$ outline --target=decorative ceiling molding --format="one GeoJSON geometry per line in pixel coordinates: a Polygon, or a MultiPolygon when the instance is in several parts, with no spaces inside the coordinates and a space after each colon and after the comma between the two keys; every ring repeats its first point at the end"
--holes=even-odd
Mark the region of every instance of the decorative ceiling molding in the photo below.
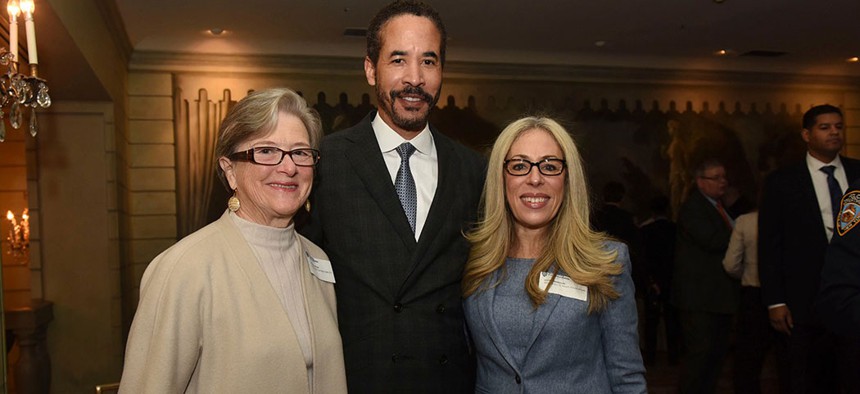
{"type": "MultiPolygon", "coordinates": [[[[820,89],[856,92],[860,86],[860,77],[847,76],[731,71],[694,70],[678,69],[674,70],[649,68],[490,63],[450,61],[445,64],[445,77],[449,80],[487,80],[500,81],[594,83],[648,84],[664,84],[686,86],[732,86],[820,89]]],[[[133,52],[129,67],[130,71],[158,71],[176,73],[218,73],[339,75],[344,76],[364,76],[362,58],[350,57],[197,54],[158,52],[133,52]]]]}

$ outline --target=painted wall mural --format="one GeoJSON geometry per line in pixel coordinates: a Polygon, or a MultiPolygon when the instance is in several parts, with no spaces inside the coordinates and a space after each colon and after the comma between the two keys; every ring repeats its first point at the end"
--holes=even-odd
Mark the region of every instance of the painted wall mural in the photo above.
{"type": "MultiPolygon", "coordinates": [[[[798,104],[790,113],[786,104],[780,104],[777,111],[768,103],[761,112],[754,103],[745,109],[737,102],[730,111],[722,101],[713,112],[708,102],[701,103],[701,111],[693,111],[693,102],[686,102],[684,111],[679,111],[674,100],[664,107],[656,101],[646,104],[639,100],[634,101],[631,110],[624,99],[610,105],[607,99],[601,99],[596,109],[588,99],[578,104],[567,99],[562,105],[516,105],[512,97],[501,107],[492,96],[483,106],[471,95],[464,106],[458,106],[453,96],[449,96],[432,112],[431,121],[439,130],[473,149],[486,154],[499,132],[509,121],[528,114],[546,115],[560,120],[573,135],[581,149],[593,195],[607,182],[620,181],[627,187],[626,206],[641,217],[646,216],[649,198],[661,194],[671,197],[672,208],[678,208],[693,186],[693,169],[705,159],[717,159],[725,164],[732,186],[731,199],[738,202],[737,209],[746,210],[757,201],[758,185],[765,174],[776,167],[802,157],[804,150],[799,134],[802,107],[798,104]]],[[[372,107],[366,94],[359,106],[350,106],[344,93],[336,106],[325,104],[324,93],[319,93],[316,108],[320,113],[328,134],[358,122],[372,107]]]]}
{"type": "MultiPolygon", "coordinates": [[[[765,103],[761,110],[755,102],[749,104],[717,102],[714,106],[709,102],[684,102],[681,107],[674,101],[663,101],[556,98],[541,100],[510,96],[498,98],[491,95],[479,100],[471,95],[461,104],[452,95],[442,97],[431,115],[431,121],[441,132],[486,155],[499,132],[508,122],[525,115],[544,115],[557,119],[572,133],[582,152],[594,201],[600,201],[599,192],[608,181],[622,182],[627,191],[623,205],[643,220],[647,218],[650,198],[659,195],[669,196],[675,212],[693,187],[693,169],[705,159],[717,159],[725,164],[732,187],[729,196],[737,211],[744,211],[755,205],[761,180],[770,171],[779,166],[802,157],[804,149],[799,133],[803,106],[765,103]]],[[[374,106],[368,92],[350,97],[346,92],[330,95],[323,91],[305,90],[301,93],[320,114],[326,135],[344,129],[360,121],[374,106]],[[329,97],[338,97],[333,104],[329,97]]],[[[208,206],[208,222],[220,216],[227,194],[215,180],[208,206]]],[[[209,116],[189,113],[185,120],[209,116]]],[[[196,101],[207,100],[205,92],[201,92],[196,101]]],[[[211,100],[213,105],[223,105],[225,100],[211,100]]],[[[190,108],[207,108],[194,101],[190,108]]],[[[181,112],[189,110],[183,106],[181,112]]]]}

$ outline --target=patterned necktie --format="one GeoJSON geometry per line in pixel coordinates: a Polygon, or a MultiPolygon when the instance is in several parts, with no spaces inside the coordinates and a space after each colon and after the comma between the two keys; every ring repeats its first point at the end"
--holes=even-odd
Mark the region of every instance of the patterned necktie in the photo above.
{"type": "Polygon", "coordinates": [[[732,228],[733,230],[733,224],[722,205],[723,204],[719,201],[716,202],[716,207],[727,228],[731,230],[732,228]]]}
{"type": "Polygon", "coordinates": [[[397,151],[401,158],[401,164],[396,176],[395,183],[395,188],[413,233],[415,232],[416,221],[417,195],[415,183],[411,171],[409,163],[409,159],[416,149],[411,143],[405,142],[396,148],[397,151]]]}
{"type": "Polygon", "coordinates": [[[834,174],[836,167],[832,165],[824,166],[819,170],[827,174],[827,182],[830,195],[832,214],[835,222],[838,215],[838,211],[840,207],[842,194],[842,190],[834,174]]]}

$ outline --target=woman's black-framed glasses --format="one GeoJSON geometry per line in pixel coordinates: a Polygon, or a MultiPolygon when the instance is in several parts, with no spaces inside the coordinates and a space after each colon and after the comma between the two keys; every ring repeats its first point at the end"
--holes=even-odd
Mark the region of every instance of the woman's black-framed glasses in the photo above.
{"type": "Polygon", "coordinates": [[[556,176],[561,174],[566,167],[566,163],[564,160],[555,158],[549,158],[541,160],[537,162],[533,162],[520,158],[515,158],[504,161],[504,167],[507,173],[513,176],[524,176],[530,173],[531,169],[536,166],[541,174],[548,176],[556,176]]]}
{"type": "Polygon", "coordinates": [[[320,155],[319,151],[311,148],[302,148],[285,151],[276,147],[255,147],[244,151],[236,152],[229,155],[228,158],[232,160],[249,161],[255,164],[269,166],[279,165],[283,160],[285,156],[289,156],[296,166],[308,167],[312,167],[319,161],[320,155]]]}

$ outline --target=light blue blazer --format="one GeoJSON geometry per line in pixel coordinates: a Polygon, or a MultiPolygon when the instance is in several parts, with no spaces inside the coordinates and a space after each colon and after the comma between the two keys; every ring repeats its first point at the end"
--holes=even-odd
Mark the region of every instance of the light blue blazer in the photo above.
{"type": "Polygon", "coordinates": [[[607,248],[618,252],[616,262],[624,266],[623,273],[614,279],[615,288],[620,294],[620,298],[610,302],[606,309],[587,315],[587,302],[550,293],[543,304],[536,311],[526,310],[522,314],[537,313],[528,349],[522,364],[517,364],[503,340],[492,313],[495,288],[475,293],[464,301],[465,314],[477,355],[477,370],[476,393],[647,393],[644,368],[638,344],[637,315],[629,255],[626,245],[616,242],[607,242],[607,248]]]}

